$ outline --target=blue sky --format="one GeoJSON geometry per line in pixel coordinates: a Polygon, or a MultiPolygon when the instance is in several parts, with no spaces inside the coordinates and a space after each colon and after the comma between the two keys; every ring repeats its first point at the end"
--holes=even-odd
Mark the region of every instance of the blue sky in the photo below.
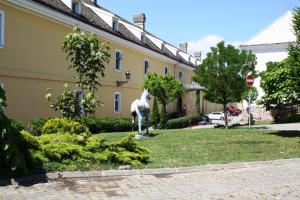
{"type": "Polygon", "coordinates": [[[202,45],[203,51],[207,51],[204,49],[220,40],[224,40],[229,43],[238,44],[248,39],[290,9],[292,9],[296,6],[300,6],[300,0],[122,0],[97,0],[100,5],[114,12],[127,20],[132,21],[133,15],[141,12],[145,13],[147,18],[146,25],[146,29],[152,33],[172,44],[177,45],[181,42],[188,41],[193,49],[190,50],[191,52],[196,48],[195,45],[202,45]]]}

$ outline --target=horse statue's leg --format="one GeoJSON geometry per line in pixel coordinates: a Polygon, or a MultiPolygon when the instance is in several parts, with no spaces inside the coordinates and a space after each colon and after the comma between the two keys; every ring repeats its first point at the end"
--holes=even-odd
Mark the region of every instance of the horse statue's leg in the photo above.
{"type": "Polygon", "coordinates": [[[138,115],[138,122],[139,130],[139,134],[142,134],[142,127],[141,129],[142,125],[142,115],[140,112],[138,115]]]}

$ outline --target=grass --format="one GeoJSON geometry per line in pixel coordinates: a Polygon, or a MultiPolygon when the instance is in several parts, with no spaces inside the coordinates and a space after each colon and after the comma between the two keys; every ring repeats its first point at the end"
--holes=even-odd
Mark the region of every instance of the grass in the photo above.
{"type": "MultiPolygon", "coordinates": [[[[140,140],[139,143],[151,151],[150,160],[151,160],[149,164],[142,166],[145,168],[172,167],[194,166],[208,164],[225,163],[264,160],[270,160],[300,157],[300,131],[289,132],[279,131],[256,130],[252,129],[248,130],[244,129],[231,129],[227,130],[223,129],[204,129],[200,130],[172,130],[156,131],[152,132],[157,136],[140,140]]],[[[98,136],[102,137],[109,141],[115,141],[130,133],[105,133],[98,136]]]]}

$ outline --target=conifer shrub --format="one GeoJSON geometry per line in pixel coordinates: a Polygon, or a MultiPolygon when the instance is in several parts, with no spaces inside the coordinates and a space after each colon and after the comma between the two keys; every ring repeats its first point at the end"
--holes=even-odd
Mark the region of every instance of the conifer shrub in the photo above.
{"type": "Polygon", "coordinates": [[[30,131],[31,134],[36,135],[37,135],[37,136],[42,134],[42,129],[45,123],[50,119],[52,119],[52,117],[42,118],[44,117],[38,117],[40,118],[35,118],[33,119],[29,122],[28,127],[30,131]]]}
{"type": "Polygon", "coordinates": [[[80,123],[69,119],[63,118],[54,118],[47,121],[42,128],[42,132],[41,130],[42,135],[45,134],[65,133],[79,135],[85,138],[89,137],[91,133],[90,132],[88,128],[80,123]]]}
{"type": "Polygon", "coordinates": [[[151,123],[154,127],[155,129],[157,128],[160,121],[160,115],[157,101],[156,97],[154,97],[153,106],[153,108],[151,112],[150,113],[151,117],[150,115],[151,120],[150,118],[151,123]]]}

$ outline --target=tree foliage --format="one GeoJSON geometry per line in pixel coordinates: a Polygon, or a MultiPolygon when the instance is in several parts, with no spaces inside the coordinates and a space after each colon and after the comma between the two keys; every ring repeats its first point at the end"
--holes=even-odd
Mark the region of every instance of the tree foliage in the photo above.
{"type": "Polygon", "coordinates": [[[48,89],[48,92],[45,97],[50,103],[50,108],[61,113],[62,116],[68,118],[80,117],[80,116],[94,113],[98,107],[102,105],[101,101],[97,99],[96,95],[90,92],[82,96],[82,99],[75,98],[76,92],[72,91],[68,86],[69,85],[65,83],[63,93],[58,96],[54,100],[53,95],[51,89],[48,89]],[[80,112],[83,111],[83,113],[80,112]]]}
{"type": "Polygon", "coordinates": [[[267,110],[277,109],[289,107],[298,103],[299,103],[295,94],[295,82],[293,79],[293,70],[290,66],[289,59],[287,59],[281,62],[271,62],[267,63],[267,70],[261,73],[261,87],[264,89],[265,93],[261,100],[260,99],[259,104],[263,105],[267,110]]]}
{"type": "Polygon", "coordinates": [[[205,87],[204,94],[204,98],[210,101],[215,103],[222,104],[224,108],[225,116],[225,126],[228,127],[227,122],[227,114],[226,105],[230,102],[235,102],[241,100],[242,96],[246,89],[246,82],[245,78],[248,73],[252,73],[256,77],[255,70],[256,58],[254,54],[245,50],[240,51],[230,44],[226,46],[224,42],[219,42],[216,47],[212,47],[206,58],[203,61],[197,68],[193,77],[193,81],[197,82],[205,87]]]}
{"type": "Polygon", "coordinates": [[[3,168],[7,168],[12,171],[24,175],[28,173],[28,171],[26,163],[17,143],[19,133],[15,130],[13,128],[10,121],[4,113],[3,108],[7,106],[6,102],[6,98],[4,89],[0,86],[0,169],[3,168]]]}
{"type": "Polygon", "coordinates": [[[249,100],[249,91],[251,91],[251,103],[253,103],[257,100],[258,94],[257,88],[253,86],[247,86],[245,91],[244,92],[242,96],[242,100],[244,100],[248,102],[249,100]]]}
{"type": "Polygon", "coordinates": [[[162,105],[161,111],[160,122],[163,128],[164,128],[167,122],[167,113],[166,108],[167,104],[173,101],[178,97],[183,95],[184,91],[183,87],[182,86],[179,81],[175,79],[172,75],[168,74],[164,76],[159,75],[155,73],[147,73],[147,75],[145,79],[143,84],[143,88],[147,88],[149,90],[150,94],[157,98],[158,102],[162,105]]]}
{"type": "Polygon", "coordinates": [[[103,43],[99,41],[98,37],[92,34],[88,35],[84,32],[79,29],[80,28],[75,27],[72,33],[66,35],[64,39],[63,49],[67,55],[67,59],[71,61],[70,69],[71,67],[76,71],[77,75],[75,77],[79,86],[83,89],[87,89],[91,92],[94,93],[97,88],[97,86],[101,86],[99,78],[99,74],[104,78],[105,65],[109,63],[110,56],[110,51],[108,43],[103,43]]]}

